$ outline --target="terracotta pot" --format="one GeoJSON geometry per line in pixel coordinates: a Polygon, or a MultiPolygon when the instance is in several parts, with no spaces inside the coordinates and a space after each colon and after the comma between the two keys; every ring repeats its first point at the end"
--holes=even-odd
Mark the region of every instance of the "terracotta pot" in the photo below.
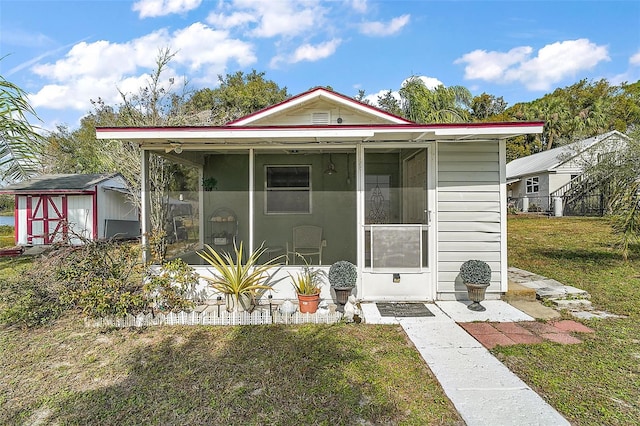
{"type": "Polygon", "coordinates": [[[320,294],[310,295],[306,295],[298,294],[299,306],[299,311],[302,313],[314,313],[317,311],[320,300],[320,294]]]}

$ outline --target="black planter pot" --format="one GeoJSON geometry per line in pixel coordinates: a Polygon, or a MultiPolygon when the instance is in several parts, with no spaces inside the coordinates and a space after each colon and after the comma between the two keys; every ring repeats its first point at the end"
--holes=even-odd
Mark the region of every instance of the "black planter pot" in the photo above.
{"type": "Polygon", "coordinates": [[[466,307],[470,310],[479,312],[487,310],[479,303],[485,299],[485,295],[486,289],[490,284],[483,284],[465,283],[468,293],[468,297],[473,303],[466,307]]]}
{"type": "Polygon", "coordinates": [[[353,287],[349,288],[335,288],[334,286],[334,290],[336,295],[337,309],[340,313],[344,311],[344,307],[348,300],[348,298],[352,293],[353,287]]]}

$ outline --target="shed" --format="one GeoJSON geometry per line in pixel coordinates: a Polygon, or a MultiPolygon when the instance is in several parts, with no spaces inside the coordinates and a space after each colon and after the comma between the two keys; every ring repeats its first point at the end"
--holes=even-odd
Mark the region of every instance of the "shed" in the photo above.
{"type": "Polygon", "coordinates": [[[15,195],[15,243],[22,246],[45,245],[57,242],[67,241],[72,244],[80,244],[83,239],[95,240],[114,237],[136,237],[140,235],[140,223],[137,208],[129,201],[129,189],[123,177],[119,174],[47,174],[4,187],[0,192],[15,195]]]}

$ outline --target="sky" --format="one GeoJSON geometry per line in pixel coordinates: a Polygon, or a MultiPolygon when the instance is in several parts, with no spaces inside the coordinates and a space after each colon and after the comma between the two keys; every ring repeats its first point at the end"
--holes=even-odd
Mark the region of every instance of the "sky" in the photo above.
{"type": "Polygon", "coordinates": [[[420,76],[429,87],[462,85],[476,95],[486,93],[503,98],[509,105],[533,100],[583,79],[595,81],[603,78],[616,85],[640,80],[640,0],[522,1],[318,0],[61,0],[0,0],[0,76],[24,89],[45,130],[61,124],[76,129],[82,117],[92,110],[91,100],[100,98],[110,105],[120,104],[119,91],[130,95],[146,85],[160,50],[168,47],[175,54],[163,78],[188,79],[190,90],[218,87],[218,75],[257,70],[293,95],[317,86],[329,86],[346,96],[356,96],[361,89],[374,101],[386,90],[397,91],[408,77],[420,76]]]}

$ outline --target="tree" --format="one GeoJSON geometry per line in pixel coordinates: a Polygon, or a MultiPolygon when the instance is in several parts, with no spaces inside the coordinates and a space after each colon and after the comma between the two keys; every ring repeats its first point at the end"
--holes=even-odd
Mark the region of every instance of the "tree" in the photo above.
{"type": "Polygon", "coordinates": [[[626,260],[635,244],[640,243],[640,160],[640,132],[636,131],[630,137],[629,141],[622,145],[611,147],[607,151],[600,152],[590,160],[591,162],[585,165],[584,179],[599,184],[602,194],[606,201],[606,213],[611,218],[613,230],[619,236],[619,245],[623,256],[626,260]]]}
{"type": "Polygon", "coordinates": [[[400,105],[400,101],[396,98],[391,90],[389,90],[378,96],[377,100],[378,106],[382,109],[390,113],[398,116],[402,116],[402,110],[400,105]]]}
{"type": "Polygon", "coordinates": [[[401,99],[400,104],[404,117],[412,121],[420,123],[443,123],[464,122],[469,121],[469,108],[472,100],[472,96],[468,89],[461,86],[456,86],[446,87],[441,85],[433,89],[429,89],[420,78],[414,76],[409,78],[399,91],[401,99]]]}
{"type": "Polygon", "coordinates": [[[497,117],[502,117],[507,107],[507,104],[502,97],[498,97],[483,92],[481,95],[474,97],[471,103],[471,116],[474,120],[483,121],[497,121],[497,117]]]}
{"type": "Polygon", "coordinates": [[[274,81],[264,79],[265,73],[254,70],[247,75],[241,71],[224,76],[218,75],[220,86],[214,89],[202,89],[193,94],[184,107],[193,114],[197,114],[203,111],[211,111],[207,118],[210,124],[221,125],[285,100],[289,97],[286,87],[280,88],[274,81]]]}
{"type": "Polygon", "coordinates": [[[16,85],[8,81],[0,75],[0,180],[21,180],[29,177],[37,172],[39,165],[38,157],[45,140],[41,135],[38,128],[30,124],[27,117],[32,116],[39,120],[35,112],[28,102],[26,93],[16,85]]]}

